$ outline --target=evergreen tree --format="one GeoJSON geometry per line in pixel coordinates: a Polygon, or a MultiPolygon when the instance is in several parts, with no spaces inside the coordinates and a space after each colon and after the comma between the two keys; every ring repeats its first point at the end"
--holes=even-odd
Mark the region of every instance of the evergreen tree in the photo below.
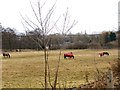
{"type": "Polygon", "coordinates": [[[116,39],[116,34],[113,32],[111,32],[109,36],[110,40],[111,41],[115,41],[116,39]]]}

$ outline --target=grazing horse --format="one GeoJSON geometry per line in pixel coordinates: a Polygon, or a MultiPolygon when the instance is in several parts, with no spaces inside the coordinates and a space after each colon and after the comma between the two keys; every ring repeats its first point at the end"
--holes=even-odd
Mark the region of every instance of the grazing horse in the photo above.
{"type": "Polygon", "coordinates": [[[109,55],[109,53],[107,52],[103,52],[103,55],[109,55]]]}
{"type": "Polygon", "coordinates": [[[100,52],[99,55],[99,57],[101,57],[105,55],[109,55],[109,53],[107,52],[100,52]]]}
{"type": "Polygon", "coordinates": [[[101,51],[99,54],[99,57],[103,56],[103,53],[101,51]]]}
{"type": "Polygon", "coordinates": [[[8,53],[3,53],[4,58],[6,56],[10,58],[10,54],[8,53]]]}
{"type": "Polygon", "coordinates": [[[64,59],[67,57],[71,57],[69,58],[73,57],[74,60],[74,55],[70,53],[65,53],[64,55],[64,59]]]}

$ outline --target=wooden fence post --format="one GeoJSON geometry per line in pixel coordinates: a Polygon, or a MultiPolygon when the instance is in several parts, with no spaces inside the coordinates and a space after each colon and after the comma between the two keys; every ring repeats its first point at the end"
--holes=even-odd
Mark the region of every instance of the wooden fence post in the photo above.
{"type": "Polygon", "coordinates": [[[111,88],[113,90],[114,86],[113,81],[113,75],[112,71],[108,71],[106,74],[107,87],[107,88],[111,88]]]}

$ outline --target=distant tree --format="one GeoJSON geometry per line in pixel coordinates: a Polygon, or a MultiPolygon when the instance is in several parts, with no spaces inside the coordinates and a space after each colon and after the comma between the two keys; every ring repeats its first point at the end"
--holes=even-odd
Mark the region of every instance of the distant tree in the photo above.
{"type": "Polygon", "coordinates": [[[101,46],[102,46],[106,45],[109,41],[109,32],[102,32],[102,34],[100,34],[100,42],[101,46]]]}
{"type": "Polygon", "coordinates": [[[102,34],[100,34],[100,44],[101,46],[105,46],[109,48],[109,45],[108,45],[111,41],[115,41],[116,39],[116,34],[113,32],[102,32],[102,34]]]}
{"type": "Polygon", "coordinates": [[[50,38],[49,47],[51,49],[60,49],[60,45],[63,45],[63,40],[59,38],[62,38],[62,35],[52,34],[53,35],[49,35],[51,39],[50,38]]]}
{"type": "Polygon", "coordinates": [[[25,46],[27,45],[26,42],[26,35],[24,33],[20,33],[17,37],[18,37],[18,49],[29,49],[25,46]]]}
{"type": "Polygon", "coordinates": [[[116,39],[116,34],[113,32],[111,32],[109,36],[110,41],[115,41],[116,39]]]}
{"type": "Polygon", "coordinates": [[[12,50],[18,48],[18,39],[16,34],[14,30],[8,27],[9,28],[3,29],[2,34],[2,48],[4,49],[8,49],[12,50]]]}
{"type": "Polygon", "coordinates": [[[104,44],[108,43],[109,41],[109,34],[110,33],[106,32],[104,38],[103,36],[104,40],[104,44]]]}
{"type": "Polygon", "coordinates": [[[98,44],[100,36],[99,34],[91,34],[93,35],[89,35],[89,37],[92,43],[93,42],[97,42],[98,44]]]}

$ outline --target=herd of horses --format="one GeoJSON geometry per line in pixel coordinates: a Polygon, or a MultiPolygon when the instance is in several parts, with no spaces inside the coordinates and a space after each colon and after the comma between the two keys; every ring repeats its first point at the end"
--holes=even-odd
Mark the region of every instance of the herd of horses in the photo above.
{"type": "MultiPolygon", "coordinates": [[[[64,55],[64,59],[66,59],[66,57],[69,57],[74,59],[74,56],[72,52],[68,53],[65,53],[64,55]]],[[[99,55],[100,57],[105,55],[109,55],[109,53],[107,52],[100,52],[99,55]]],[[[10,58],[10,54],[6,52],[3,53],[4,59],[5,57],[10,58]]]]}
{"type": "MultiPolygon", "coordinates": [[[[64,59],[66,59],[66,57],[69,57],[74,59],[74,56],[72,52],[68,53],[65,53],[64,55],[64,59]]],[[[100,52],[99,55],[101,57],[105,55],[109,55],[109,53],[107,52],[100,52]]]]}

